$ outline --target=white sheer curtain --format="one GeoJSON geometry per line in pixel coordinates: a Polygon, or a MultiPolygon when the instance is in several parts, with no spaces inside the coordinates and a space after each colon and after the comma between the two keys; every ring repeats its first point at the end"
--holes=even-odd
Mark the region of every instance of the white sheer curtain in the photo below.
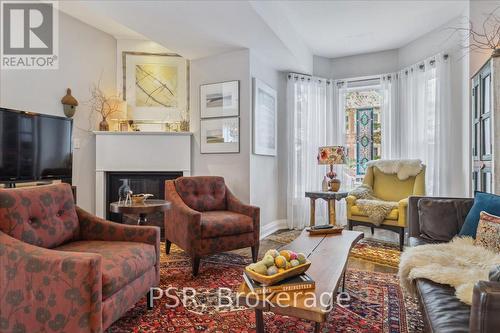
{"type": "Polygon", "coordinates": [[[447,153],[452,145],[450,133],[453,122],[450,106],[450,95],[449,62],[441,53],[422,62],[401,70],[397,75],[398,91],[399,95],[398,112],[399,119],[393,119],[395,124],[399,124],[399,158],[419,158],[426,164],[426,189],[428,195],[447,195],[446,190],[450,188],[450,176],[449,172],[453,166],[448,164],[450,160],[447,153]]]}
{"type": "Polygon", "coordinates": [[[382,151],[381,155],[383,159],[397,159],[400,155],[400,142],[399,138],[400,132],[398,108],[399,86],[396,78],[397,74],[387,74],[380,77],[380,93],[382,97],[381,108],[381,131],[382,137],[381,139],[382,151]]]}
{"type": "MultiPolygon", "coordinates": [[[[318,147],[326,145],[341,144],[338,140],[342,140],[343,136],[339,131],[343,133],[344,119],[340,117],[334,104],[338,99],[339,89],[335,83],[319,78],[289,74],[288,79],[287,91],[288,133],[288,182],[287,215],[289,228],[301,229],[309,223],[310,202],[304,195],[306,191],[317,191],[321,189],[321,184],[326,171],[326,166],[318,165],[317,160],[318,147]]],[[[321,224],[327,223],[327,215],[326,206],[321,200],[317,200],[316,223],[321,224]]]]}

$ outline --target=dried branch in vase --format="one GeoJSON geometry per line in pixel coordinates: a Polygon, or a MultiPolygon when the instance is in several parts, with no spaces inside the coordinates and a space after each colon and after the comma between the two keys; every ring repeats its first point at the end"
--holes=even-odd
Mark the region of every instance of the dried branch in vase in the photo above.
{"type": "Polygon", "coordinates": [[[96,113],[101,114],[102,120],[99,124],[99,130],[104,131],[109,131],[109,125],[107,122],[107,118],[111,115],[120,111],[121,109],[122,99],[120,95],[106,95],[100,87],[100,81],[96,84],[92,85],[90,89],[90,100],[86,103],[90,106],[91,113],[96,113]]]}

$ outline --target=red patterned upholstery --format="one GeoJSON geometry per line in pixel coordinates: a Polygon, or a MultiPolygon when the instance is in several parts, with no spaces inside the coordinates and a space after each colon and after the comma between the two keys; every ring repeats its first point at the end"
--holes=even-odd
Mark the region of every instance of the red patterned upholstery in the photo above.
{"type": "Polygon", "coordinates": [[[45,248],[52,248],[76,238],[79,232],[79,225],[72,194],[71,188],[68,184],[67,186],[57,186],[13,189],[5,190],[0,190],[0,217],[2,220],[0,224],[0,231],[26,243],[45,248]]]}
{"type": "Polygon", "coordinates": [[[195,210],[200,212],[216,210],[226,210],[226,186],[222,177],[212,177],[200,176],[198,177],[180,177],[175,180],[175,186],[179,196],[180,196],[186,205],[195,210]]]}
{"type": "Polygon", "coordinates": [[[165,185],[165,198],[171,202],[172,206],[165,214],[165,238],[167,242],[167,255],[169,250],[169,244],[173,242],[193,257],[193,274],[196,275],[200,256],[247,247],[252,247],[252,255],[255,262],[257,257],[260,233],[260,208],[244,204],[236,198],[226,186],[222,177],[183,177],[173,181],[167,181],[165,185]]]}
{"type": "Polygon", "coordinates": [[[210,211],[208,212],[204,212],[201,216],[201,238],[210,238],[235,235],[246,233],[253,233],[253,221],[249,216],[229,211],[210,211]]]}
{"type": "Polygon", "coordinates": [[[141,243],[114,241],[115,242],[103,241],[76,241],[56,248],[54,250],[71,252],[92,253],[100,254],[102,257],[102,284],[103,291],[102,296],[103,300],[107,299],[119,290],[142,275],[155,265],[156,259],[155,247],[152,245],[141,243]]]}
{"type": "Polygon", "coordinates": [[[32,188],[0,190],[0,332],[102,332],[132,306],[153,286],[159,283],[159,228],[121,225],[98,218],[75,206],[72,199],[70,186],[66,183],[32,188]],[[31,217],[39,218],[36,227],[26,221],[31,217]]]}

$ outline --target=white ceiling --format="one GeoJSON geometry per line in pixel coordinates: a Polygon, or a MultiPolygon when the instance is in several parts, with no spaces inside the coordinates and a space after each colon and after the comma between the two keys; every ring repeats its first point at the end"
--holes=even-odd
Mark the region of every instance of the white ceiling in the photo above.
{"type": "Polygon", "coordinates": [[[420,1],[279,1],[285,14],[301,37],[315,55],[332,58],[399,48],[461,15],[468,6],[468,1],[420,1]]]}
{"type": "Polygon", "coordinates": [[[189,59],[195,59],[247,47],[279,69],[312,72],[312,54],[330,58],[398,48],[440,26],[461,14],[467,6],[467,1],[258,1],[114,1],[108,0],[86,1],[60,1],[60,10],[118,38],[142,38],[149,39],[189,59]]]}

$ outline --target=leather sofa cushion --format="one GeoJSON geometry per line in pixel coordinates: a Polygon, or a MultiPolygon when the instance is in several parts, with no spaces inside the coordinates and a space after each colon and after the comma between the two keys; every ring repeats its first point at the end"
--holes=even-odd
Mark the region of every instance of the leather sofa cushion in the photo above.
{"type": "Polygon", "coordinates": [[[10,236],[26,243],[45,248],[52,248],[79,237],[79,223],[75,208],[73,196],[70,184],[57,184],[52,185],[34,187],[13,189],[0,189],[0,230],[10,236]]]}
{"type": "Polygon", "coordinates": [[[223,177],[201,176],[199,177],[180,177],[175,180],[175,186],[178,193],[186,205],[195,210],[200,212],[218,210],[226,210],[226,189],[223,177]]]}
{"type": "MultiPolygon", "coordinates": [[[[387,217],[386,215],[386,219],[393,220],[398,220],[399,214],[399,212],[397,208],[394,209],[393,208],[387,217]]],[[[367,216],[367,214],[365,214],[355,205],[351,207],[351,213],[352,215],[361,216],[367,216]]]]}
{"type": "Polygon", "coordinates": [[[430,240],[417,237],[409,237],[409,243],[411,247],[422,245],[431,244],[441,243],[443,242],[436,241],[432,241],[430,240]]]}
{"type": "Polygon", "coordinates": [[[204,239],[225,236],[229,236],[253,232],[253,219],[247,216],[230,211],[209,211],[201,214],[201,237],[204,239]]]}
{"type": "Polygon", "coordinates": [[[156,254],[154,245],[137,242],[107,241],[79,241],[72,242],[56,248],[54,250],[73,252],[83,252],[100,254],[102,257],[102,272],[103,300],[108,298],[143,274],[156,264],[156,254]]]}
{"type": "Polygon", "coordinates": [[[428,240],[445,242],[451,240],[460,231],[461,225],[461,221],[463,221],[467,213],[461,209],[460,205],[455,200],[443,199],[435,199],[423,198],[418,201],[418,206],[420,237],[428,240]]]}
{"type": "Polygon", "coordinates": [[[423,309],[423,314],[426,327],[429,332],[450,333],[465,333],[469,332],[470,307],[458,300],[455,296],[455,289],[451,286],[439,284],[426,279],[417,279],[416,284],[418,296],[423,309]]]}

